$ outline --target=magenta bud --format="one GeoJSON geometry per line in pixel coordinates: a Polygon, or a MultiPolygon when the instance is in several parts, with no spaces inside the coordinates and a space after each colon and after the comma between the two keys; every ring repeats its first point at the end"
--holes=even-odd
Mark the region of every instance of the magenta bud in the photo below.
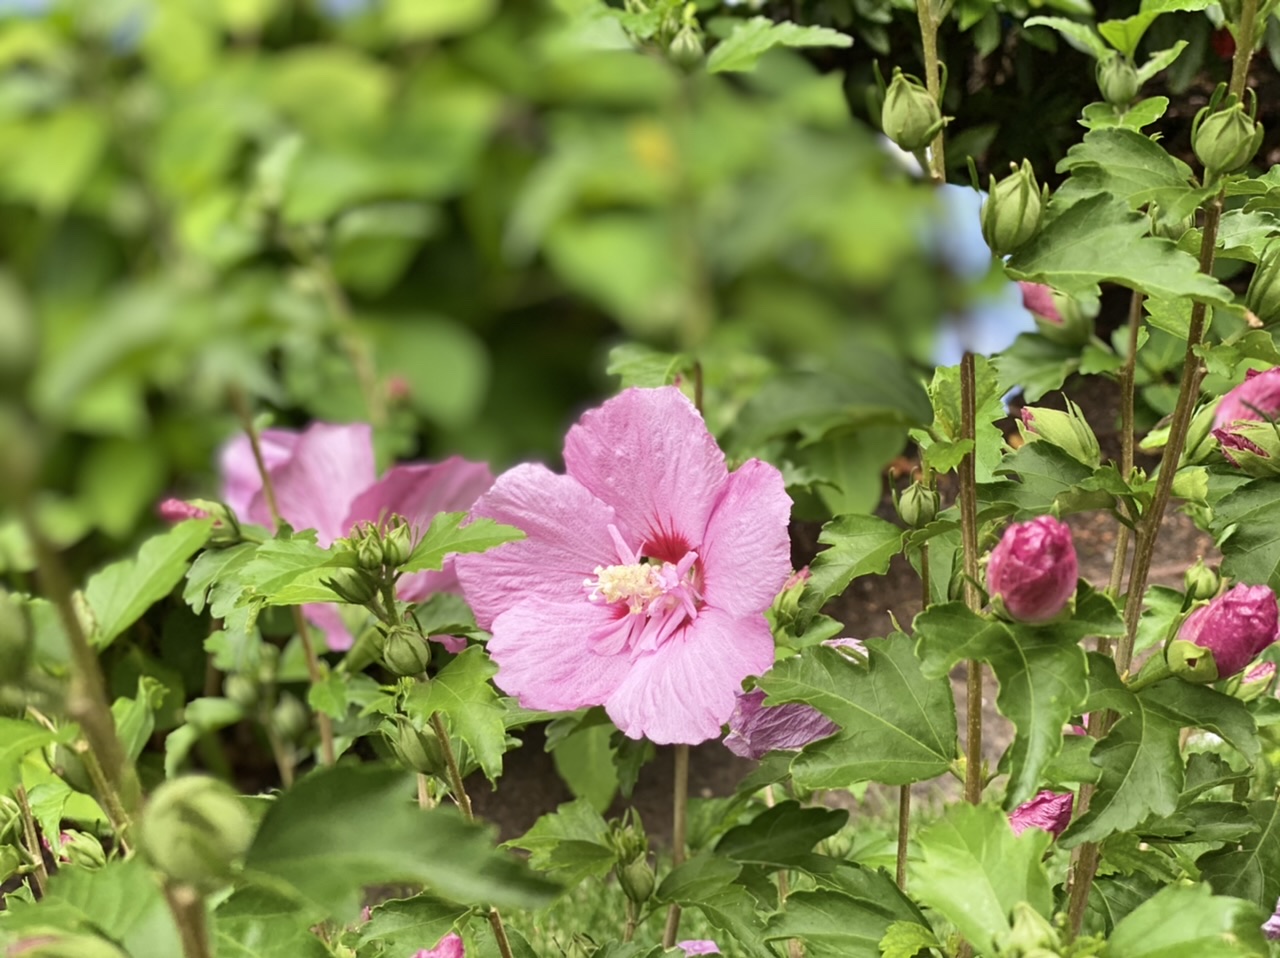
{"type": "Polygon", "coordinates": [[[1236,675],[1276,639],[1280,614],[1274,593],[1269,587],[1238,584],[1208,604],[1193,611],[1182,624],[1170,652],[1177,646],[1179,653],[1168,655],[1169,664],[1173,671],[1192,681],[1211,681],[1236,675]],[[1209,652],[1208,660],[1195,652],[1196,648],[1209,652]],[[1209,661],[1217,668],[1208,669],[1209,661]]]}
{"type": "Polygon", "coordinates": [[[159,517],[166,522],[176,524],[185,520],[207,518],[209,513],[188,502],[175,498],[168,498],[159,503],[156,508],[159,517]]]}
{"type": "Polygon", "coordinates": [[[1055,301],[1052,289],[1045,284],[1023,281],[1019,283],[1022,294],[1023,306],[1038,318],[1055,325],[1062,325],[1063,318],[1055,301]]]}
{"type": "Polygon", "coordinates": [[[1072,793],[1058,793],[1045,789],[1028,801],[1017,807],[1010,815],[1010,824],[1016,834],[1020,834],[1028,828],[1039,828],[1049,832],[1056,837],[1064,831],[1071,819],[1074,797],[1072,793]]]}
{"type": "Polygon", "coordinates": [[[714,955],[722,954],[713,940],[688,940],[677,942],[676,947],[680,948],[686,956],[714,955]]]}
{"type": "Polygon", "coordinates": [[[756,760],[773,750],[795,750],[834,733],[839,727],[818,710],[802,703],[793,703],[767,707],[763,705],[766,695],[760,688],[739,694],[735,708],[729,720],[730,731],[724,739],[725,746],[737,756],[756,760]]]}
{"type": "Polygon", "coordinates": [[[1273,914],[1261,927],[1262,932],[1267,939],[1271,941],[1280,941],[1280,900],[1278,900],[1273,914]]]}
{"type": "Polygon", "coordinates": [[[993,601],[998,601],[1013,619],[1030,623],[1047,622],[1060,614],[1075,593],[1078,570],[1078,563],[1070,529],[1066,524],[1050,516],[1040,516],[1027,522],[1013,524],[1006,528],[1000,542],[991,553],[987,571],[988,590],[993,601]]]}

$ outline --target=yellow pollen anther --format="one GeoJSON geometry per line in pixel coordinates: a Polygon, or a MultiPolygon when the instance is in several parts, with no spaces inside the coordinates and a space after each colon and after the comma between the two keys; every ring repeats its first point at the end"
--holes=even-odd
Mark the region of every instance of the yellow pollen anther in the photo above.
{"type": "Polygon", "coordinates": [[[654,575],[654,566],[644,563],[628,565],[598,566],[593,570],[597,580],[584,583],[592,589],[591,599],[601,598],[610,603],[626,601],[632,614],[643,613],[651,601],[664,593],[662,587],[654,575]]]}

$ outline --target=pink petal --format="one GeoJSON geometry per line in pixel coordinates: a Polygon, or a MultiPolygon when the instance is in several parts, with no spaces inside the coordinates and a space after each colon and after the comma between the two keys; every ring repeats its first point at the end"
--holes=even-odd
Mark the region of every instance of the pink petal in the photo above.
{"type": "Polygon", "coordinates": [[[439,571],[430,570],[404,575],[397,582],[397,597],[403,601],[419,603],[431,595],[441,592],[461,592],[452,556],[446,559],[443,570],[439,571]]]}
{"type": "Polygon", "coordinates": [[[438,513],[468,511],[479,496],[493,485],[494,479],[487,465],[453,457],[437,464],[409,464],[392,467],[382,478],[357,495],[346,518],[348,529],[363,521],[380,522],[393,513],[403,515],[420,535],[438,513]]]}
{"type": "Polygon", "coordinates": [[[607,527],[616,521],[613,509],[598,500],[573,478],[554,474],[539,464],[522,464],[504,473],[470,511],[473,517],[487,517],[523,530],[528,538],[478,554],[458,555],[454,561],[458,579],[481,628],[490,629],[497,616],[533,595],[569,603],[585,598],[584,581],[593,575],[595,567],[619,562],[607,527]]]}
{"type": "MultiPolygon", "coordinates": [[[[316,422],[302,433],[287,461],[270,470],[282,518],[296,529],[316,529],[318,543],[325,548],[335,539],[347,535],[350,529],[346,522],[352,503],[376,478],[370,425],[364,424],[336,425],[316,422]]],[[[265,507],[263,491],[258,490],[249,509],[252,517],[265,507]]]]}
{"type": "MultiPolygon", "coordinates": [[[[242,520],[270,526],[272,518],[263,503],[261,515],[251,514],[253,499],[262,489],[261,476],[254,458],[249,438],[242,433],[230,440],[221,450],[220,465],[223,481],[222,497],[235,515],[242,520]]],[[[280,465],[289,458],[300,437],[299,433],[291,430],[269,429],[260,433],[259,442],[265,465],[268,471],[280,465]]]]}
{"type": "Polygon", "coordinates": [[[752,459],[730,475],[717,502],[701,544],[700,551],[704,576],[703,595],[707,604],[736,616],[744,616],[765,611],[791,575],[789,525],[791,503],[781,474],[774,466],[752,459]]]}
{"type": "Polygon", "coordinates": [[[303,613],[308,622],[323,635],[328,649],[332,651],[345,651],[351,648],[354,643],[354,637],[346,625],[340,610],[341,606],[336,603],[312,603],[303,606],[303,613]]]}
{"type": "Polygon", "coordinates": [[[675,943],[677,947],[684,951],[686,956],[694,956],[714,954],[721,954],[715,942],[711,940],[686,940],[675,943]]]}
{"type": "Polygon", "coordinates": [[[659,648],[634,660],[618,690],[605,702],[606,711],[617,726],[630,738],[647,738],[658,744],[696,744],[716,737],[733,712],[743,679],[766,672],[774,660],[774,641],[762,614],[739,618],[707,606],[690,626],[677,632],[659,648]]]}
{"type": "Polygon", "coordinates": [[[677,563],[687,550],[698,546],[727,475],[723,455],[693,404],[675,386],[658,389],[628,389],[586,414],[569,430],[564,449],[566,471],[597,497],[614,508],[624,537],[643,545],[645,555],[677,563]]]}
{"type": "Polygon", "coordinates": [[[613,606],[590,602],[583,595],[570,602],[552,600],[533,594],[498,616],[492,626],[493,635],[486,648],[499,669],[493,681],[526,708],[565,711],[602,704],[624,679],[630,666],[628,654],[600,655],[592,650],[593,639],[602,639],[604,644],[630,623],[619,618],[613,606]]]}
{"type": "Polygon", "coordinates": [[[461,937],[456,933],[450,933],[440,940],[434,949],[420,949],[413,958],[465,958],[464,943],[461,937]]]}

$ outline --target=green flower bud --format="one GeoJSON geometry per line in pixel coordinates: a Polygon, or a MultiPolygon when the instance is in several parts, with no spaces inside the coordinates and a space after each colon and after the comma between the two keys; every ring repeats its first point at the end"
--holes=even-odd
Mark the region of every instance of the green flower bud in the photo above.
{"type": "Polygon", "coordinates": [[[919,482],[913,482],[898,498],[895,504],[899,516],[909,528],[920,529],[932,522],[937,516],[940,506],[940,497],[937,491],[919,482]]]}
{"type": "Polygon", "coordinates": [[[1166,660],[1173,674],[1195,684],[1207,684],[1218,680],[1219,674],[1213,652],[1187,640],[1173,639],[1166,648],[1166,660]]]}
{"type": "Polygon", "coordinates": [[[900,68],[895,68],[891,82],[886,92],[881,114],[882,129],[887,137],[904,150],[914,153],[927,147],[941,130],[945,123],[936,100],[919,80],[903,73],[900,68]]]}
{"type": "Polygon", "coordinates": [[[1022,167],[1015,167],[1012,173],[999,182],[990,177],[988,196],[981,209],[981,222],[983,235],[994,254],[1001,257],[1015,252],[1032,238],[1038,230],[1047,194],[1039,185],[1030,162],[1024,160],[1022,167]]]}
{"type": "Polygon", "coordinates": [[[1267,245],[1254,272],[1246,294],[1245,304],[1263,323],[1268,325],[1280,321],[1280,243],[1272,242],[1267,245]]]}
{"type": "Polygon", "coordinates": [[[406,717],[400,716],[391,731],[384,727],[384,736],[402,763],[417,773],[443,777],[447,772],[447,764],[443,748],[434,730],[429,726],[419,729],[406,717]]]}
{"type": "Polygon", "coordinates": [[[344,601],[351,604],[364,605],[371,601],[377,593],[376,583],[366,570],[341,567],[333,570],[333,575],[321,581],[344,601]]]}
{"type": "Polygon", "coordinates": [[[247,712],[252,711],[258,705],[259,691],[259,686],[250,676],[240,673],[235,673],[225,676],[223,683],[223,693],[225,698],[235,703],[247,712]]]}
{"type": "Polygon", "coordinates": [[[33,657],[34,644],[26,614],[4,589],[0,588],[0,683],[21,683],[26,676],[33,657]]]}
{"type": "Polygon", "coordinates": [[[383,565],[384,558],[382,545],[376,533],[363,538],[358,542],[356,550],[357,562],[360,568],[370,572],[380,572],[383,565]]]}
{"type": "Polygon", "coordinates": [[[1202,557],[1198,557],[1197,562],[1186,570],[1184,574],[1184,583],[1186,594],[1192,600],[1208,600],[1217,595],[1221,584],[1221,579],[1217,571],[1205,565],[1202,557]]]}
{"type": "Polygon", "coordinates": [[[1095,468],[1101,463],[1101,451],[1096,436],[1076,404],[1067,399],[1068,411],[1062,411],[1044,407],[1023,407],[1018,427],[1025,442],[1046,441],[1058,447],[1078,461],[1095,468]]]}
{"type": "Polygon", "coordinates": [[[9,946],[5,954],[11,958],[127,958],[124,953],[104,939],[89,935],[69,935],[57,928],[31,927],[23,930],[25,936],[9,946]]]}
{"type": "Polygon", "coordinates": [[[1031,905],[1025,902],[1019,902],[1013,906],[1011,928],[997,936],[997,949],[1001,958],[1029,958],[1033,956],[1054,955],[1061,944],[1060,936],[1052,924],[1031,905]]]}
{"type": "Polygon", "coordinates": [[[1238,101],[1212,112],[1210,107],[1203,108],[1197,116],[1192,128],[1192,146],[1196,156],[1210,174],[1224,174],[1236,171],[1247,165],[1257,152],[1263,137],[1263,128],[1245,109],[1244,104],[1238,101]]]}
{"type": "Polygon", "coordinates": [[[382,659],[389,671],[402,676],[418,676],[424,674],[431,659],[431,650],[427,641],[413,630],[402,626],[397,626],[388,633],[383,646],[382,659]]]}
{"type": "Polygon", "coordinates": [[[102,868],[106,863],[106,856],[101,844],[95,836],[84,832],[70,830],[63,832],[61,844],[62,854],[70,864],[89,869],[102,868]]]}
{"type": "Polygon", "coordinates": [[[283,693],[271,713],[271,724],[279,736],[286,741],[293,742],[301,738],[310,726],[311,717],[305,705],[295,695],[283,693]]]}
{"type": "Polygon", "coordinates": [[[398,567],[406,562],[413,552],[412,529],[403,517],[395,516],[385,533],[383,539],[383,551],[385,564],[393,568],[398,567]]]}
{"type": "Polygon", "coordinates": [[[236,865],[248,849],[254,829],[250,815],[235,792],[222,782],[203,776],[186,776],[165,782],[157,789],[148,802],[139,825],[139,848],[146,859],[171,881],[192,886],[204,895],[217,890],[232,881],[236,865]]]}
{"type": "Polygon", "coordinates": [[[616,871],[619,884],[627,898],[638,905],[646,903],[652,895],[656,885],[656,880],[654,871],[645,858],[641,857],[624,865],[620,864],[616,871]]]}
{"type": "Polygon", "coordinates": [[[1129,58],[1116,54],[1098,59],[1095,75],[1099,89],[1105,101],[1116,107],[1125,108],[1131,104],[1141,86],[1141,82],[1137,70],[1129,58]]]}
{"type": "Polygon", "coordinates": [[[702,61],[704,53],[704,46],[698,29],[689,23],[681,27],[669,44],[668,53],[672,61],[681,67],[688,68],[694,67],[702,61]]]}

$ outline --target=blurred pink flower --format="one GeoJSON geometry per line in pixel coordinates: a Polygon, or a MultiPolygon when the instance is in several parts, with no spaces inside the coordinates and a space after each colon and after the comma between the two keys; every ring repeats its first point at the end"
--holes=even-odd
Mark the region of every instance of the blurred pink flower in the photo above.
{"type": "Polygon", "coordinates": [[[1262,932],[1267,939],[1271,941],[1280,941],[1280,900],[1278,900],[1273,913],[1261,927],[1262,932]]]}
{"type": "Polygon", "coordinates": [[[791,504],[778,469],[754,459],[732,473],[697,410],[677,388],[628,389],[582,417],[567,435],[564,451],[567,475],[556,475],[540,465],[524,464],[503,474],[472,512],[522,529],[528,537],[482,554],[457,557],[457,573],[480,626],[494,633],[486,648],[499,667],[495,682],[527,708],[562,711],[601,704],[624,734],[661,743],[697,743],[717,736],[733,710],[742,679],[769,669],[775,647],[764,613],[790,574],[788,521],[791,504]]]}
{"type": "Polygon", "coordinates": [[[433,949],[421,949],[415,953],[414,958],[464,958],[465,954],[463,939],[456,933],[450,933],[440,940],[433,949]]]}
{"type": "Polygon", "coordinates": [[[159,503],[156,508],[158,516],[167,523],[176,523],[190,519],[206,518],[209,514],[205,511],[185,501],[175,498],[167,498],[159,503]]]}
{"type": "Polygon", "coordinates": [[[710,940],[684,940],[686,941],[677,942],[676,946],[684,951],[686,956],[693,956],[713,954],[722,954],[715,942],[710,940]]]}
{"type": "Polygon", "coordinates": [[[1010,815],[1010,824],[1016,834],[1020,834],[1028,828],[1033,827],[1048,831],[1057,838],[1071,821],[1074,799],[1073,793],[1057,793],[1045,789],[1028,801],[1017,807],[1010,815]]]}
{"type": "Polygon", "coordinates": [[[1033,314],[1046,321],[1058,325],[1062,325],[1062,317],[1053,298],[1053,290],[1044,284],[1022,281],[1019,283],[1024,307],[1033,314]]]}
{"type": "MultiPolygon", "coordinates": [[[[380,478],[376,476],[371,426],[364,424],[340,425],[317,422],[300,432],[280,429],[265,430],[259,437],[263,459],[273,485],[282,518],[296,529],[315,529],[318,543],[325,547],[345,536],[361,521],[381,522],[394,512],[404,516],[419,536],[439,512],[466,511],[494,481],[487,466],[454,457],[437,464],[403,464],[392,467],[380,478]]],[[[248,437],[241,434],[229,442],[222,450],[223,498],[240,520],[270,526],[272,519],[248,437]]],[[[404,601],[418,601],[435,592],[459,590],[451,560],[440,570],[408,574],[398,581],[397,596],[404,601]]],[[[342,651],[354,642],[335,604],[312,604],[303,607],[308,620],[325,633],[329,648],[342,651]]],[[[437,636],[452,652],[461,649],[462,640],[437,636]]]]}

